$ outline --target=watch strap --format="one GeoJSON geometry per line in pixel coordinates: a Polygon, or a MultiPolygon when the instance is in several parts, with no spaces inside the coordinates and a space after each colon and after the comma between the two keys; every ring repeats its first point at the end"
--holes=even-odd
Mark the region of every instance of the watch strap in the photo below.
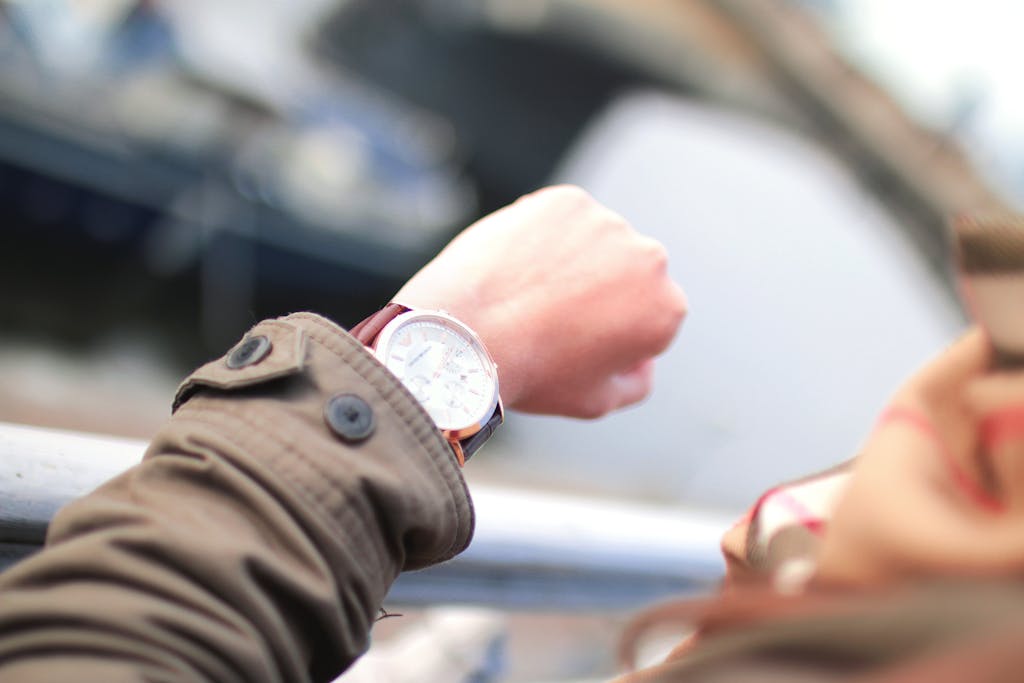
{"type": "Polygon", "coordinates": [[[494,412],[487,422],[483,426],[480,431],[466,438],[459,442],[462,452],[462,458],[463,464],[470,459],[475,452],[492,436],[495,431],[504,421],[504,414],[500,398],[494,412]]]}
{"type": "Polygon", "coordinates": [[[350,334],[367,347],[372,347],[383,328],[398,316],[412,309],[397,303],[390,303],[381,309],[368,317],[349,330],[350,334]]]}

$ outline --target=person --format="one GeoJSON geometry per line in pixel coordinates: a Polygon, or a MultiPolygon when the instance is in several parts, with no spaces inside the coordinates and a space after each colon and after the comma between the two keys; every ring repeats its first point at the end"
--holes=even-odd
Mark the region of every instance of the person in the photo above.
{"type": "MultiPolygon", "coordinates": [[[[473,533],[473,507],[455,453],[411,393],[361,344],[334,323],[309,312],[258,323],[232,352],[199,368],[181,386],[173,415],[154,437],[141,463],[60,511],[49,526],[46,548],[0,575],[0,681],[327,681],[338,675],[367,647],[368,633],[384,597],[399,572],[439,563],[465,549],[473,533]],[[340,419],[328,408],[339,395],[348,401],[340,419]]],[[[643,399],[652,387],[652,359],[668,346],[687,312],[686,296],[668,274],[666,250],[578,188],[561,186],[537,191],[469,227],[396,293],[395,302],[411,309],[445,310],[475,330],[495,361],[504,405],[519,411],[593,418],[643,399]]]]}
{"type": "Polygon", "coordinates": [[[683,642],[663,661],[615,683],[683,683],[692,681],[767,682],[802,681],[876,683],[1011,683],[1020,680],[1024,657],[1024,488],[1024,371],[993,368],[993,349],[987,334],[975,326],[914,374],[895,393],[854,461],[768,490],[722,539],[728,570],[721,592],[709,600],[669,603],[640,614],[624,633],[622,659],[628,667],[638,642],[651,628],[682,620],[697,627],[697,635],[683,642]]]}
{"type": "Polygon", "coordinates": [[[678,683],[689,681],[855,681],[859,682],[1006,683],[1020,680],[1024,661],[1024,523],[1024,342],[1019,296],[1024,270],[1024,216],[999,212],[962,215],[950,222],[958,285],[975,326],[910,378],[891,398],[856,458],[835,468],[769,489],[722,539],[728,572],[720,594],[704,603],[671,603],[638,615],[623,639],[623,659],[628,662],[639,638],[653,625],[681,618],[697,626],[697,632],[660,663],[621,682],[678,683]]]}

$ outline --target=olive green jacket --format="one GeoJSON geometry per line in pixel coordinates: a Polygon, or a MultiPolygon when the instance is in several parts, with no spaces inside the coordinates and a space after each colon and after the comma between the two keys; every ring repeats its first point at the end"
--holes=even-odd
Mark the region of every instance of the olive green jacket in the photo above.
{"type": "Polygon", "coordinates": [[[455,457],[427,415],[405,388],[347,333],[323,317],[302,313],[257,324],[235,351],[198,369],[180,388],[173,417],[158,431],[141,463],[58,513],[49,528],[46,549],[0,575],[0,681],[137,681],[298,682],[330,680],[367,648],[369,630],[390,585],[402,570],[422,567],[450,558],[468,546],[473,528],[473,508],[455,457]]]}

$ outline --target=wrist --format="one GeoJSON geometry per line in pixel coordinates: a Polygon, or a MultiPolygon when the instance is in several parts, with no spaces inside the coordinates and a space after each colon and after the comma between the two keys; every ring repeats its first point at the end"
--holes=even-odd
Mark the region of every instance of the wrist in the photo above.
{"type": "Polygon", "coordinates": [[[501,325],[491,324],[486,315],[460,314],[453,312],[456,317],[465,321],[468,326],[475,331],[494,360],[497,367],[499,386],[499,393],[506,408],[517,409],[527,384],[527,375],[525,371],[524,354],[519,350],[522,344],[517,344],[516,332],[504,330],[501,325]]]}

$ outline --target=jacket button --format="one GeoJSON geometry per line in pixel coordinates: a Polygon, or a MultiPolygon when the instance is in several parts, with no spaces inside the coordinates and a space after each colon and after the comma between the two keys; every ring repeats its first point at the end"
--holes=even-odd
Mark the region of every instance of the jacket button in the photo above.
{"type": "Polygon", "coordinates": [[[231,351],[226,362],[228,368],[237,369],[256,364],[263,360],[270,352],[272,348],[272,342],[264,335],[254,335],[246,338],[231,351]]]}
{"type": "Polygon", "coordinates": [[[324,411],[325,420],[333,432],[347,442],[354,443],[363,441],[374,432],[375,422],[373,411],[369,404],[361,398],[353,394],[338,394],[330,399],[326,405],[324,411]]]}

